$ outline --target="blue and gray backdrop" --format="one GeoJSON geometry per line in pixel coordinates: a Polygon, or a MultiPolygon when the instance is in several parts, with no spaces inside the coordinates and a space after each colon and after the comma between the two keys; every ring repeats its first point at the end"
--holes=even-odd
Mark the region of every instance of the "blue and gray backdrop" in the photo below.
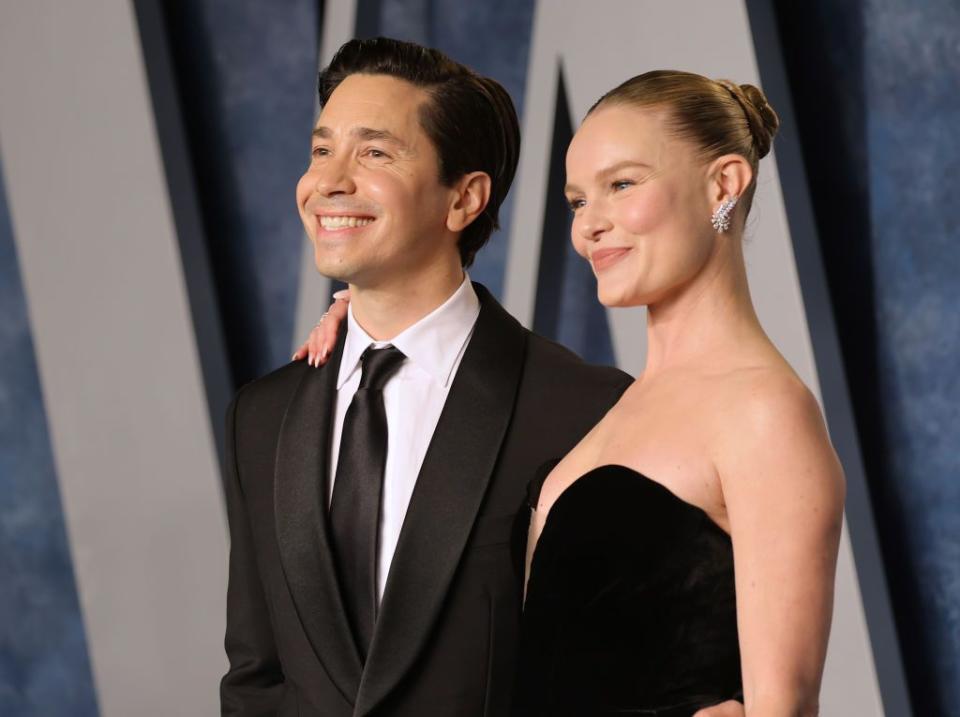
{"type": "Polygon", "coordinates": [[[627,76],[660,66],[762,84],[784,121],[773,156],[765,160],[748,239],[749,276],[762,321],[774,340],[819,397],[848,477],[848,503],[821,711],[827,717],[960,714],[960,295],[960,206],[952,192],[960,156],[960,7],[953,0],[775,3],[758,0],[607,0],[585,4],[567,0],[286,0],[282,2],[98,0],[81,4],[39,0],[0,5],[0,650],[0,715],[215,715],[222,653],[227,539],[218,481],[223,411],[235,387],[280,365],[326,305],[330,286],[314,272],[294,205],[293,186],[307,163],[317,69],[346,38],[384,34],[434,45],[504,83],[517,102],[525,138],[517,182],[502,213],[503,227],[471,270],[524,323],[595,361],[640,371],[644,360],[642,310],[607,312],[595,302],[591,275],[567,245],[568,217],[561,198],[563,149],[590,102],[627,76]]]}

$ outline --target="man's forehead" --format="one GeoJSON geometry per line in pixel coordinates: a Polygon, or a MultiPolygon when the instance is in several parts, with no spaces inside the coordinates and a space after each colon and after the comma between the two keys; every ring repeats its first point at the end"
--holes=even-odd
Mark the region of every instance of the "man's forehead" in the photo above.
{"type": "Polygon", "coordinates": [[[334,105],[348,104],[360,109],[391,111],[405,107],[415,108],[428,98],[426,91],[403,79],[387,75],[352,74],[346,77],[333,91],[327,101],[327,106],[334,105]]]}
{"type": "Polygon", "coordinates": [[[335,127],[342,131],[345,125],[381,129],[398,134],[419,126],[419,109],[428,96],[423,90],[403,80],[384,75],[357,75],[349,75],[331,94],[315,123],[315,130],[335,127]]]}
{"type": "Polygon", "coordinates": [[[379,141],[408,146],[417,142],[416,134],[419,130],[419,125],[405,123],[399,118],[395,117],[381,121],[375,118],[352,118],[347,121],[341,121],[337,118],[325,118],[321,115],[311,133],[314,139],[330,140],[340,138],[349,138],[362,141],[379,141]]]}

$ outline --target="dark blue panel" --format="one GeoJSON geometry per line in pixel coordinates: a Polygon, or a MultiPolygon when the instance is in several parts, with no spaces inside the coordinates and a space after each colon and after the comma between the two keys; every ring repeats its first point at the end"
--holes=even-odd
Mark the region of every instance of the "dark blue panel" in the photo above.
{"type": "Polygon", "coordinates": [[[562,68],[558,65],[557,90],[544,214],[533,329],[538,333],[566,345],[589,362],[611,365],[616,363],[605,309],[598,301],[596,280],[588,263],[575,252],[571,239],[572,215],[563,192],[566,181],[565,163],[566,151],[575,131],[567,95],[565,78],[562,68]]]}
{"type": "Polygon", "coordinates": [[[927,677],[920,677],[919,690],[928,691],[917,714],[955,714],[960,706],[960,278],[960,202],[957,198],[957,178],[960,165],[960,6],[953,0],[930,0],[920,3],[903,0],[868,1],[865,53],[870,201],[878,335],[877,354],[883,407],[883,431],[889,462],[885,495],[890,510],[902,513],[906,529],[901,576],[916,590],[905,602],[912,624],[910,631],[926,656],[927,677]]]}
{"type": "Polygon", "coordinates": [[[556,340],[565,318],[561,312],[567,267],[575,258],[571,257],[571,243],[569,239],[572,223],[572,214],[567,206],[563,190],[565,183],[565,154],[573,135],[573,125],[566,90],[565,77],[558,63],[552,132],[542,226],[533,325],[533,331],[556,340]]]}
{"type": "Polygon", "coordinates": [[[0,340],[0,715],[7,717],[46,717],[50,715],[94,716],[98,714],[85,636],[72,567],[24,297],[3,184],[0,179],[0,340]]]}
{"type": "Polygon", "coordinates": [[[309,137],[316,99],[318,16],[317,1],[291,0],[270,3],[226,0],[204,0],[198,3],[164,3],[178,84],[200,196],[202,212],[235,381],[242,383],[289,360],[304,234],[295,206],[295,186],[309,159],[309,137]]]}
{"type": "Polygon", "coordinates": [[[221,464],[224,457],[224,413],[235,389],[226,350],[216,286],[210,264],[208,246],[204,231],[197,184],[195,180],[172,63],[169,42],[160,0],[133,0],[153,108],[153,116],[162,154],[167,188],[179,246],[183,280],[186,289],[206,396],[206,404],[221,464]]]}
{"type": "MultiPolygon", "coordinates": [[[[598,301],[596,280],[588,263],[576,253],[570,241],[564,243],[566,257],[564,265],[563,284],[558,314],[561,318],[555,340],[573,350],[588,362],[603,365],[616,365],[616,360],[607,315],[607,309],[598,301]]],[[[644,331],[646,327],[640,323],[635,330],[644,331]]]]}
{"type": "Polygon", "coordinates": [[[778,3],[779,23],[834,308],[881,540],[914,709],[919,716],[956,714],[960,696],[960,432],[960,204],[954,195],[960,159],[960,8],[955,1],[863,0],[847,4],[818,0],[802,4],[778,3]]]}

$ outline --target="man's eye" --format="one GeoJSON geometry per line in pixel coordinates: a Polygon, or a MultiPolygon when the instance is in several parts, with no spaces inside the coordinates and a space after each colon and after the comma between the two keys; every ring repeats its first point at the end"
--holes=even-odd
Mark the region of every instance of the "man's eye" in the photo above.
{"type": "Polygon", "coordinates": [[[329,156],[329,150],[324,147],[313,147],[310,154],[314,157],[329,156]]]}
{"type": "Polygon", "coordinates": [[[369,148],[365,153],[366,156],[376,159],[389,158],[389,155],[385,152],[379,149],[375,148],[369,148]]]}

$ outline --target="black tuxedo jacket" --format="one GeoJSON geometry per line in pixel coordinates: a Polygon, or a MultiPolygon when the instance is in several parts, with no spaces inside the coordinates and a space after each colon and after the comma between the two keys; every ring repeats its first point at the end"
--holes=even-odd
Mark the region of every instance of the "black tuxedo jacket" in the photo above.
{"type": "Polygon", "coordinates": [[[424,460],[392,562],[366,664],[363,668],[342,605],[328,534],[326,488],[331,418],[343,338],[325,368],[317,369],[295,362],[241,388],[228,411],[225,489],[231,538],[226,641],[230,667],[221,684],[223,715],[455,717],[500,717],[509,714],[517,652],[527,514],[524,508],[526,486],[543,462],[567,453],[619,397],[631,380],[620,370],[590,366],[565,349],[524,329],[478,284],[481,311],[424,460]]]}

